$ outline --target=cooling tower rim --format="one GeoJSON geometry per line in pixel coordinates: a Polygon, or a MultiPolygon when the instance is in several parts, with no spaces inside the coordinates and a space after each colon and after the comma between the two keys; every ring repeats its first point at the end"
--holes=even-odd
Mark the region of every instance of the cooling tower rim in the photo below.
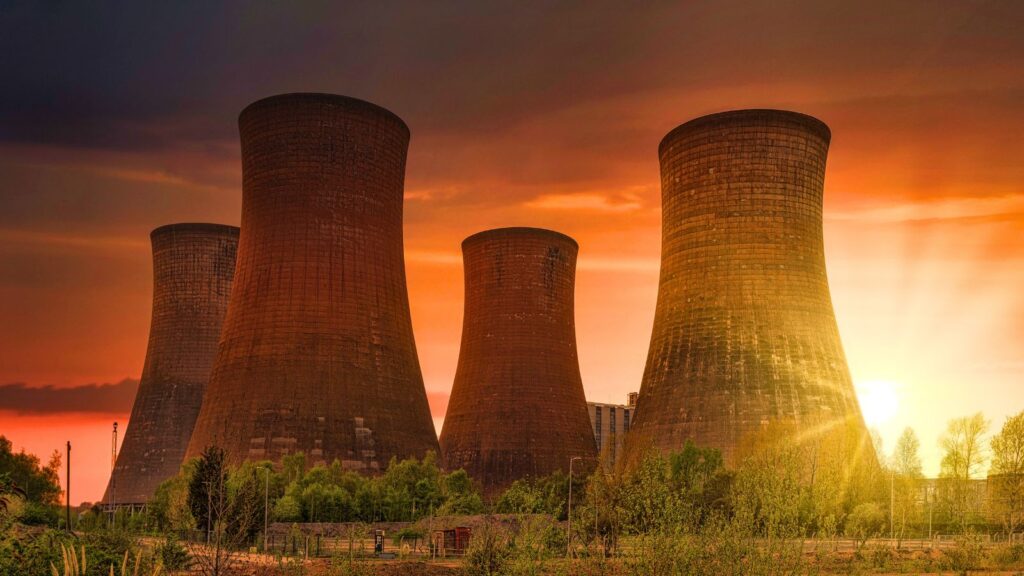
{"type": "Polygon", "coordinates": [[[410,128],[402,118],[387,108],[362,99],[343,95],[315,92],[294,92],[273,95],[255,101],[246,106],[239,114],[238,121],[241,126],[244,117],[254,110],[282,100],[299,100],[329,102],[362,109],[368,112],[389,118],[394,121],[404,130],[407,135],[411,134],[410,128]]]}
{"type": "Polygon", "coordinates": [[[827,144],[831,139],[831,131],[827,124],[813,116],[795,111],[763,108],[765,109],[746,109],[732,110],[709,114],[692,119],[679,125],[667,133],[659,144],[659,157],[668,144],[683,134],[706,129],[717,124],[728,124],[741,119],[771,118],[789,121],[803,126],[823,139],[827,144]]]}
{"type": "Polygon", "coordinates": [[[240,231],[239,227],[230,225],[213,223],[185,222],[162,225],[152,230],[150,237],[155,238],[165,234],[181,232],[194,232],[207,233],[213,235],[225,235],[237,237],[240,231]]]}
{"type": "Polygon", "coordinates": [[[578,250],[580,245],[571,237],[563,233],[548,229],[535,227],[503,227],[481,231],[473,234],[464,239],[462,243],[463,250],[469,245],[500,238],[514,238],[547,237],[569,242],[578,250]]]}

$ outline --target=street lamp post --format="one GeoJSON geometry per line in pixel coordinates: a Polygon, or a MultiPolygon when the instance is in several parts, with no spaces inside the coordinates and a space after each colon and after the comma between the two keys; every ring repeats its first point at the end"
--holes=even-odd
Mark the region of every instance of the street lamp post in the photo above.
{"type": "Polygon", "coordinates": [[[572,555],[571,552],[571,540],[572,536],[571,531],[572,492],[573,484],[573,462],[577,460],[582,460],[582,457],[576,456],[570,459],[569,474],[569,489],[567,515],[567,558],[571,559],[572,555]]]}
{"type": "Polygon", "coordinates": [[[212,514],[212,481],[208,480],[204,482],[207,488],[208,504],[206,512],[207,512],[207,534],[206,543],[209,547],[211,535],[212,521],[211,522],[212,514]]]}

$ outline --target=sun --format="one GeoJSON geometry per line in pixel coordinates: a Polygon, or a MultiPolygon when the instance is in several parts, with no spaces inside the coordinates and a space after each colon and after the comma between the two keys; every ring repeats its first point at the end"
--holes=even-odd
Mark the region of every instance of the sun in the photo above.
{"type": "Polygon", "coordinates": [[[879,427],[889,422],[897,415],[899,408],[899,402],[898,385],[890,381],[880,380],[873,380],[856,383],[856,390],[861,410],[866,423],[870,427],[879,427]]]}

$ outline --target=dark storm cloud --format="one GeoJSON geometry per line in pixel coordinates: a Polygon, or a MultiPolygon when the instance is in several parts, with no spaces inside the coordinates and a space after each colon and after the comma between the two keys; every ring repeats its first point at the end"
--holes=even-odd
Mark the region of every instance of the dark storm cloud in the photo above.
{"type": "Polygon", "coordinates": [[[127,378],[117,383],[92,384],[70,387],[57,387],[51,386],[31,387],[23,383],[15,383],[0,385],[0,411],[12,411],[19,414],[94,413],[125,413],[130,412],[139,384],[138,380],[127,378]]]}
{"type": "Polygon", "coordinates": [[[621,2],[507,2],[189,3],[7,3],[0,11],[0,66],[6,87],[0,93],[0,141],[135,150],[235,140],[234,117],[245,104],[261,96],[287,91],[316,90],[344,93],[381,102],[409,120],[414,131],[484,135],[507,129],[540,112],[643,90],[717,86],[811,78],[821,81],[871,70],[910,68],[918,73],[982,65],[997,55],[1019,54],[1024,41],[1014,25],[1021,13],[1008,2],[947,3],[942,10],[933,2],[888,3],[750,2],[737,0],[706,5],[654,2],[623,11],[621,2]]]}

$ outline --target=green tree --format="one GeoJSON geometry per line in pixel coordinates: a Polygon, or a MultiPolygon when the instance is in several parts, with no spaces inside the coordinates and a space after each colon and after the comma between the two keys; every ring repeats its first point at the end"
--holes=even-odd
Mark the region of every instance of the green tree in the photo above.
{"type": "MultiPolygon", "coordinates": [[[[19,498],[24,501],[19,511],[19,518],[22,523],[56,525],[59,518],[58,509],[62,493],[59,481],[59,472],[62,464],[60,452],[55,450],[44,467],[37,456],[23,452],[15,453],[11,442],[0,434],[0,476],[7,477],[5,484],[12,492],[16,486],[19,498]]],[[[9,494],[3,501],[10,501],[11,497],[9,494]]]]}
{"type": "Polygon", "coordinates": [[[981,475],[986,459],[984,436],[989,428],[989,423],[980,412],[970,416],[951,420],[944,435],[940,438],[940,445],[943,451],[940,476],[945,481],[947,489],[946,494],[947,506],[962,532],[967,530],[973,512],[977,507],[972,481],[981,475]]]}
{"type": "Polygon", "coordinates": [[[1001,519],[1007,533],[1012,535],[1024,522],[1024,411],[1007,419],[999,433],[991,440],[992,464],[989,474],[989,483],[992,491],[993,507],[1001,519]]]}
{"type": "Polygon", "coordinates": [[[217,446],[207,446],[195,463],[193,473],[189,481],[187,501],[190,512],[195,521],[198,528],[206,532],[210,531],[219,518],[216,514],[224,509],[222,501],[228,478],[228,472],[225,465],[225,452],[217,446]]]}
{"type": "Polygon", "coordinates": [[[59,505],[63,492],[60,486],[59,475],[62,462],[60,453],[56,449],[51,456],[47,465],[43,466],[37,456],[22,451],[18,453],[14,453],[12,442],[0,434],[0,474],[6,474],[11,484],[19,487],[24,493],[25,499],[30,502],[46,505],[59,505]]]}
{"type": "Polygon", "coordinates": [[[897,442],[892,455],[890,465],[893,473],[892,486],[893,494],[892,498],[894,526],[897,538],[902,539],[905,534],[908,524],[916,520],[918,499],[923,475],[921,460],[919,455],[920,443],[914,431],[908,427],[903,432],[897,442]]]}
{"type": "Polygon", "coordinates": [[[883,510],[876,503],[864,503],[855,507],[847,519],[845,529],[847,536],[853,538],[857,543],[858,552],[863,547],[867,540],[882,533],[886,520],[883,510]]]}
{"type": "Polygon", "coordinates": [[[151,525],[162,531],[179,531],[190,530],[196,528],[196,523],[189,505],[189,490],[197,460],[193,459],[184,464],[178,474],[162,482],[157,488],[153,497],[147,505],[145,513],[151,525]]]}
{"type": "Polygon", "coordinates": [[[437,513],[441,515],[471,515],[483,512],[484,507],[481,495],[475,488],[470,477],[464,470],[460,469],[445,475],[442,482],[442,496],[444,502],[437,513]]]}

